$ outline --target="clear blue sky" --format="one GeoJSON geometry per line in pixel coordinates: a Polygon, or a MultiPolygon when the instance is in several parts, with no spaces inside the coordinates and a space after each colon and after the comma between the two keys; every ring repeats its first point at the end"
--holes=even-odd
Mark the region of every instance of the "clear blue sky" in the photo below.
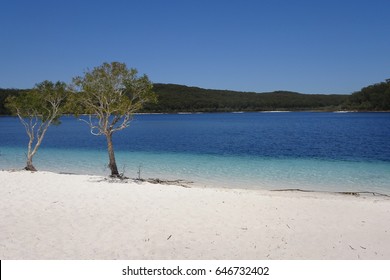
{"type": "Polygon", "coordinates": [[[307,93],[350,93],[364,86],[390,78],[390,0],[327,0],[321,1],[279,0],[137,0],[80,1],[72,0],[0,0],[0,88],[30,88],[36,83],[46,80],[70,82],[73,77],[104,62],[119,61],[138,69],[141,74],[146,73],[153,82],[174,83],[208,88],[263,92],[277,90],[289,90],[307,93]]]}

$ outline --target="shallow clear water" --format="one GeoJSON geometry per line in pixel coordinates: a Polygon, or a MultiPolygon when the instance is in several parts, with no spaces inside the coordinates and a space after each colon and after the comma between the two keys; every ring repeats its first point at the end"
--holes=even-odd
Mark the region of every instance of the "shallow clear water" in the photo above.
{"type": "MultiPolygon", "coordinates": [[[[337,191],[374,191],[390,194],[390,113],[289,113],[200,114],[178,115],[137,115],[129,128],[114,135],[114,142],[119,169],[129,176],[136,177],[140,166],[142,177],[155,177],[171,179],[187,179],[201,185],[275,189],[286,188],[294,188],[337,191]]],[[[104,137],[91,136],[86,124],[71,117],[64,117],[60,126],[50,128],[40,150],[34,159],[34,164],[38,169],[60,172],[95,174],[109,174],[109,170],[105,167],[108,160],[104,137]]],[[[27,137],[17,118],[3,117],[0,121],[0,169],[20,168],[24,166],[24,156],[27,137]]]]}

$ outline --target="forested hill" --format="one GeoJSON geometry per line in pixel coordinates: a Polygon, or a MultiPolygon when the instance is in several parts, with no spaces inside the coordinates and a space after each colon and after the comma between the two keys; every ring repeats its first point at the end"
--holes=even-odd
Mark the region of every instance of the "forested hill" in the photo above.
{"type": "Polygon", "coordinates": [[[278,91],[267,93],[243,92],[224,90],[212,90],[173,84],[154,84],[154,90],[158,96],[158,104],[150,104],[145,107],[145,111],[152,112],[220,112],[243,111],[287,110],[331,110],[338,109],[341,104],[345,102],[348,97],[347,95],[328,95],[306,94],[284,91],[278,91]]]}
{"type": "MultiPolygon", "coordinates": [[[[304,94],[286,91],[279,91],[263,93],[230,91],[231,90],[212,90],[173,84],[154,84],[154,90],[158,96],[158,104],[147,104],[143,111],[148,112],[221,112],[244,111],[258,111],[281,110],[295,111],[304,110],[323,111],[346,110],[373,111],[390,111],[390,78],[384,82],[375,84],[365,87],[351,95],[342,95],[304,94]]],[[[9,89],[0,89],[0,115],[7,115],[11,113],[3,105],[7,96],[19,94],[27,90],[9,89]]]]}
{"type": "Polygon", "coordinates": [[[378,83],[362,88],[361,90],[354,93],[349,97],[345,105],[348,108],[352,110],[365,111],[390,111],[390,79],[386,79],[385,82],[378,83]]]}

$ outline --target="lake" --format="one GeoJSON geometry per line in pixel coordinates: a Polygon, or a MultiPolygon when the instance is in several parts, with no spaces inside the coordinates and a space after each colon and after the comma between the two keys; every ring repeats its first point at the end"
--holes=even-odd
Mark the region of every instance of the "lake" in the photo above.
{"type": "MultiPolygon", "coordinates": [[[[273,189],[294,188],[327,191],[370,191],[390,194],[390,113],[325,113],[303,112],[184,114],[146,114],[136,115],[129,128],[115,134],[113,138],[119,171],[130,177],[136,177],[139,169],[143,178],[182,179],[194,181],[197,186],[206,186],[273,189]]],[[[34,165],[39,170],[85,174],[109,175],[105,136],[92,136],[86,124],[72,117],[62,117],[60,126],[50,127],[41,147],[34,159],[34,165]]],[[[19,169],[24,167],[27,138],[24,128],[16,117],[0,117],[0,169],[19,169]]]]}

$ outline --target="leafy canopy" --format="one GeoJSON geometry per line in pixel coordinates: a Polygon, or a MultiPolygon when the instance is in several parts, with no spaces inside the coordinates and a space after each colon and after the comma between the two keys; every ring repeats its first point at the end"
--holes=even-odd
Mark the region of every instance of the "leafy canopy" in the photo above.
{"type": "Polygon", "coordinates": [[[43,122],[49,121],[55,124],[59,122],[59,118],[62,113],[62,110],[67,91],[67,85],[63,82],[59,81],[55,83],[46,80],[38,84],[31,90],[16,96],[9,96],[6,101],[6,107],[21,118],[35,118],[43,122]]]}
{"type": "Polygon", "coordinates": [[[153,90],[153,85],[146,75],[139,77],[136,69],[128,69],[124,63],[114,62],[110,63],[104,63],[100,66],[94,68],[90,71],[85,72],[83,76],[73,78],[74,90],[73,98],[71,102],[73,111],[79,114],[82,113],[93,115],[97,121],[93,122],[91,117],[89,123],[91,127],[91,133],[94,129],[95,134],[108,134],[124,128],[128,126],[131,119],[132,114],[138,111],[143,107],[145,103],[156,102],[157,98],[153,90]]]}

